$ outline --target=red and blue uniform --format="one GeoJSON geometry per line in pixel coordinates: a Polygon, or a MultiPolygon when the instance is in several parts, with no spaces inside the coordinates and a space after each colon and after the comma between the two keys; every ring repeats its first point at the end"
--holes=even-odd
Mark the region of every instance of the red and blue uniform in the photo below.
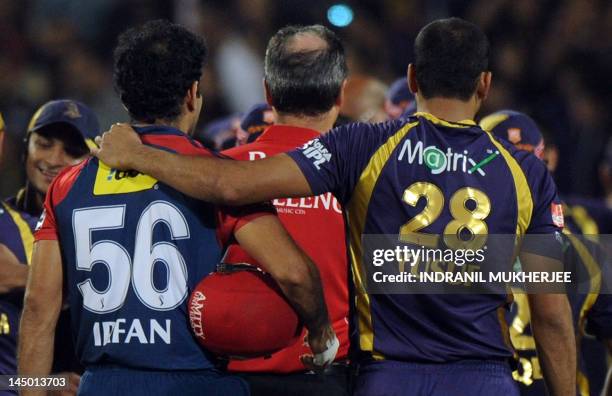
{"type": "MultiPolygon", "coordinates": [[[[55,179],[48,192],[41,225],[36,234],[36,240],[58,240],[61,248],[66,290],[70,306],[77,355],[86,368],[81,384],[80,392],[95,394],[138,393],[147,394],[157,393],[198,394],[206,391],[233,394],[246,394],[246,384],[237,378],[225,376],[216,371],[213,357],[199,346],[192,334],[188,319],[186,298],[201,279],[214,271],[233,232],[252,219],[270,213],[257,206],[227,210],[188,197],[146,175],[135,172],[118,172],[93,158],[64,171],[55,179]]],[[[161,126],[135,127],[145,144],[185,155],[212,155],[207,150],[177,129],[161,126]]]]}
{"type": "Polygon", "coordinates": [[[357,394],[455,394],[460,391],[466,394],[517,393],[507,361],[512,355],[504,313],[507,309],[508,296],[504,294],[442,295],[422,294],[375,294],[367,292],[365,275],[368,269],[363,259],[362,235],[375,234],[399,235],[406,226],[422,234],[446,234],[445,229],[453,221],[465,221],[462,228],[473,228],[493,234],[522,235],[531,233],[549,235],[552,241],[560,230],[551,211],[559,205],[556,188],[544,165],[535,157],[498,140],[469,120],[456,123],[444,121],[426,113],[416,113],[413,117],[376,124],[352,124],[343,126],[289,154],[299,166],[315,194],[331,191],[344,206],[350,232],[349,246],[356,301],[355,317],[358,333],[354,344],[363,355],[356,387],[357,394]],[[418,225],[412,223],[415,218],[421,219],[418,225]]]}
{"type": "MultiPolygon", "coordinates": [[[[320,196],[303,198],[281,198],[273,201],[280,220],[293,239],[315,263],[319,270],[332,325],[340,342],[340,347],[336,356],[336,361],[347,360],[349,346],[348,313],[348,267],[346,249],[345,227],[341,206],[331,192],[320,196]]],[[[263,134],[257,138],[255,142],[224,151],[223,154],[238,160],[254,160],[292,150],[319,136],[318,131],[285,125],[275,125],[267,128],[263,134]]],[[[299,357],[310,352],[304,344],[302,335],[296,343],[274,354],[269,358],[231,361],[228,367],[230,371],[255,372],[286,373],[305,371],[299,357]]],[[[245,263],[258,264],[238,244],[229,247],[224,261],[228,263],[245,263]]]]}

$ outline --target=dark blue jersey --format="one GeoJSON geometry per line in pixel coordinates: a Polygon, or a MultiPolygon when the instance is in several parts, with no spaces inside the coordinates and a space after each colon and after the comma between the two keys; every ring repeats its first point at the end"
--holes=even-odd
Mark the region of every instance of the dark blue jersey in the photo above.
{"type": "MultiPolygon", "coordinates": [[[[600,245],[591,239],[592,235],[581,235],[573,234],[568,230],[564,230],[565,247],[563,260],[566,268],[580,279],[589,281],[588,290],[568,290],[568,297],[572,311],[573,323],[576,334],[578,358],[577,386],[580,396],[597,395],[601,393],[605,380],[607,368],[607,348],[600,342],[612,338],[612,298],[603,283],[612,278],[610,262],[600,245]]],[[[520,383],[521,396],[535,396],[547,394],[531,328],[528,300],[524,292],[516,292],[509,319],[511,339],[519,360],[518,368],[512,375],[520,383]]]]}
{"type": "MultiPolygon", "coordinates": [[[[23,212],[18,211],[8,203],[0,202],[0,243],[6,246],[17,258],[21,263],[28,264],[31,257],[34,238],[32,231],[36,223],[36,219],[23,212]]],[[[16,374],[16,352],[18,327],[23,297],[23,291],[0,295],[0,374],[16,374]]]]}
{"type": "Polygon", "coordinates": [[[551,211],[558,203],[555,185],[541,162],[531,154],[519,152],[509,145],[498,141],[470,120],[458,123],[447,122],[425,113],[417,113],[414,117],[377,124],[352,124],[339,127],[322,137],[289,154],[296,162],[310,184],[313,194],[332,191],[344,206],[350,231],[349,246],[356,297],[356,323],[359,337],[355,346],[375,358],[415,362],[448,362],[466,359],[503,359],[512,355],[503,313],[507,305],[507,296],[500,294],[445,295],[367,293],[361,235],[374,234],[412,235],[421,244],[440,235],[458,234],[460,230],[467,229],[474,234],[522,235],[527,233],[554,234],[560,230],[551,211]]]}
{"type": "MultiPolygon", "coordinates": [[[[236,209],[232,212],[222,211],[210,204],[192,199],[146,175],[135,172],[121,172],[111,169],[95,158],[62,172],[51,185],[46,202],[42,226],[37,232],[36,239],[57,239],[60,244],[77,354],[85,366],[108,364],[142,369],[177,370],[207,369],[213,366],[210,356],[198,345],[190,329],[186,300],[191,291],[199,281],[213,271],[220,260],[224,243],[239,226],[262,213],[255,208],[236,209]]],[[[211,155],[207,150],[178,130],[167,127],[155,126],[137,129],[144,142],[171,151],[188,155],[211,155]]]]}

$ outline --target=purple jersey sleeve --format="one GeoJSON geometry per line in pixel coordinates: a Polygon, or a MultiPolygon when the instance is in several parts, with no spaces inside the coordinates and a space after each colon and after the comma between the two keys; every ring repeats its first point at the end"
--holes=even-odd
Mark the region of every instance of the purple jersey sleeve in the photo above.
{"type": "Polygon", "coordinates": [[[558,196],[556,186],[544,163],[529,153],[524,153],[522,160],[520,163],[525,174],[532,193],[533,205],[532,215],[530,224],[526,232],[529,234],[553,234],[562,230],[563,226],[563,214],[561,206],[561,202],[558,196]]]}
{"type": "Polygon", "coordinates": [[[384,142],[389,135],[389,131],[397,131],[401,126],[402,122],[389,122],[378,124],[354,123],[340,126],[326,134],[307,143],[302,147],[287,154],[295,161],[310,184],[314,196],[327,192],[332,192],[343,205],[347,203],[361,174],[368,164],[372,155],[384,142]]]}
{"type": "Polygon", "coordinates": [[[513,154],[519,163],[526,177],[531,193],[533,205],[531,220],[525,234],[539,234],[539,237],[528,237],[523,240],[522,250],[531,253],[560,260],[563,258],[563,249],[558,237],[563,227],[563,214],[561,202],[558,196],[556,186],[544,163],[532,154],[525,151],[517,151],[513,154]]]}

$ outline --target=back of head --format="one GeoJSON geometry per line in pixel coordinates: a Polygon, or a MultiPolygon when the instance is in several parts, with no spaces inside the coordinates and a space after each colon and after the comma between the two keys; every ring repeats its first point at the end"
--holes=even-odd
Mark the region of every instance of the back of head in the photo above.
{"type": "Polygon", "coordinates": [[[450,18],[437,20],[425,26],[418,35],[415,41],[415,63],[416,79],[422,96],[427,100],[435,97],[459,99],[465,101],[469,99],[475,92],[480,74],[487,70],[488,65],[489,43],[484,33],[475,25],[459,18],[450,18]]]}
{"type": "Polygon", "coordinates": [[[114,52],[114,83],[122,101],[133,119],[152,124],[156,119],[174,121],[181,113],[181,106],[188,91],[194,82],[200,80],[207,53],[207,49],[202,38],[197,36],[179,25],[163,20],[156,20],[128,30],[121,34],[114,52]]]}
{"type": "Polygon", "coordinates": [[[344,92],[344,100],[340,109],[340,114],[354,121],[365,122],[381,122],[386,120],[386,115],[384,112],[386,85],[379,80],[373,77],[364,75],[354,74],[347,80],[344,92]]]}
{"type": "Polygon", "coordinates": [[[310,26],[288,26],[278,31],[269,41],[265,58],[265,80],[272,100],[272,104],[278,112],[299,115],[314,116],[327,112],[333,107],[341,91],[342,85],[348,73],[343,45],[335,34],[330,30],[320,25],[310,26]]]}

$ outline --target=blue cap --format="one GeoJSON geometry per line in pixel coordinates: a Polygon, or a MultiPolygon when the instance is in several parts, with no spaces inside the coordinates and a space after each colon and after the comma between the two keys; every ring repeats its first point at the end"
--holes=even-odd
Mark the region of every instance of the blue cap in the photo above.
{"type": "Polygon", "coordinates": [[[259,103],[252,106],[245,115],[241,118],[241,129],[250,134],[259,133],[274,123],[274,119],[271,106],[266,103],[259,103]]]}
{"type": "Polygon", "coordinates": [[[407,78],[403,77],[396,80],[392,83],[386,94],[386,98],[391,101],[391,104],[398,105],[402,102],[410,101],[414,101],[414,95],[410,91],[408,87],[407,78]]]}
{"type": "Polygon", "coordinates": [[[481,128],[490,132],[500,138],[509,142],[519,149],[533,152],[538,158],[542,158],[544,146],[543,135],[534,120],[526,114],[517,111],[509,110],[503,110],[484,117],[480,122],[481,128]]]}
{"type": "Polygon", "coordinates": [[[36,131],[51,124],[62,123],[68,124],[75,128],[82,136],[86,143],[92,142],[95,137],[99,135],[100,131],[99,123],[96,115],[89,107],[80,102],[73,100],[62,99],[51,101],[46,103],[38,109],[30,121],[28,128],[28,133],[36,131]]]}

